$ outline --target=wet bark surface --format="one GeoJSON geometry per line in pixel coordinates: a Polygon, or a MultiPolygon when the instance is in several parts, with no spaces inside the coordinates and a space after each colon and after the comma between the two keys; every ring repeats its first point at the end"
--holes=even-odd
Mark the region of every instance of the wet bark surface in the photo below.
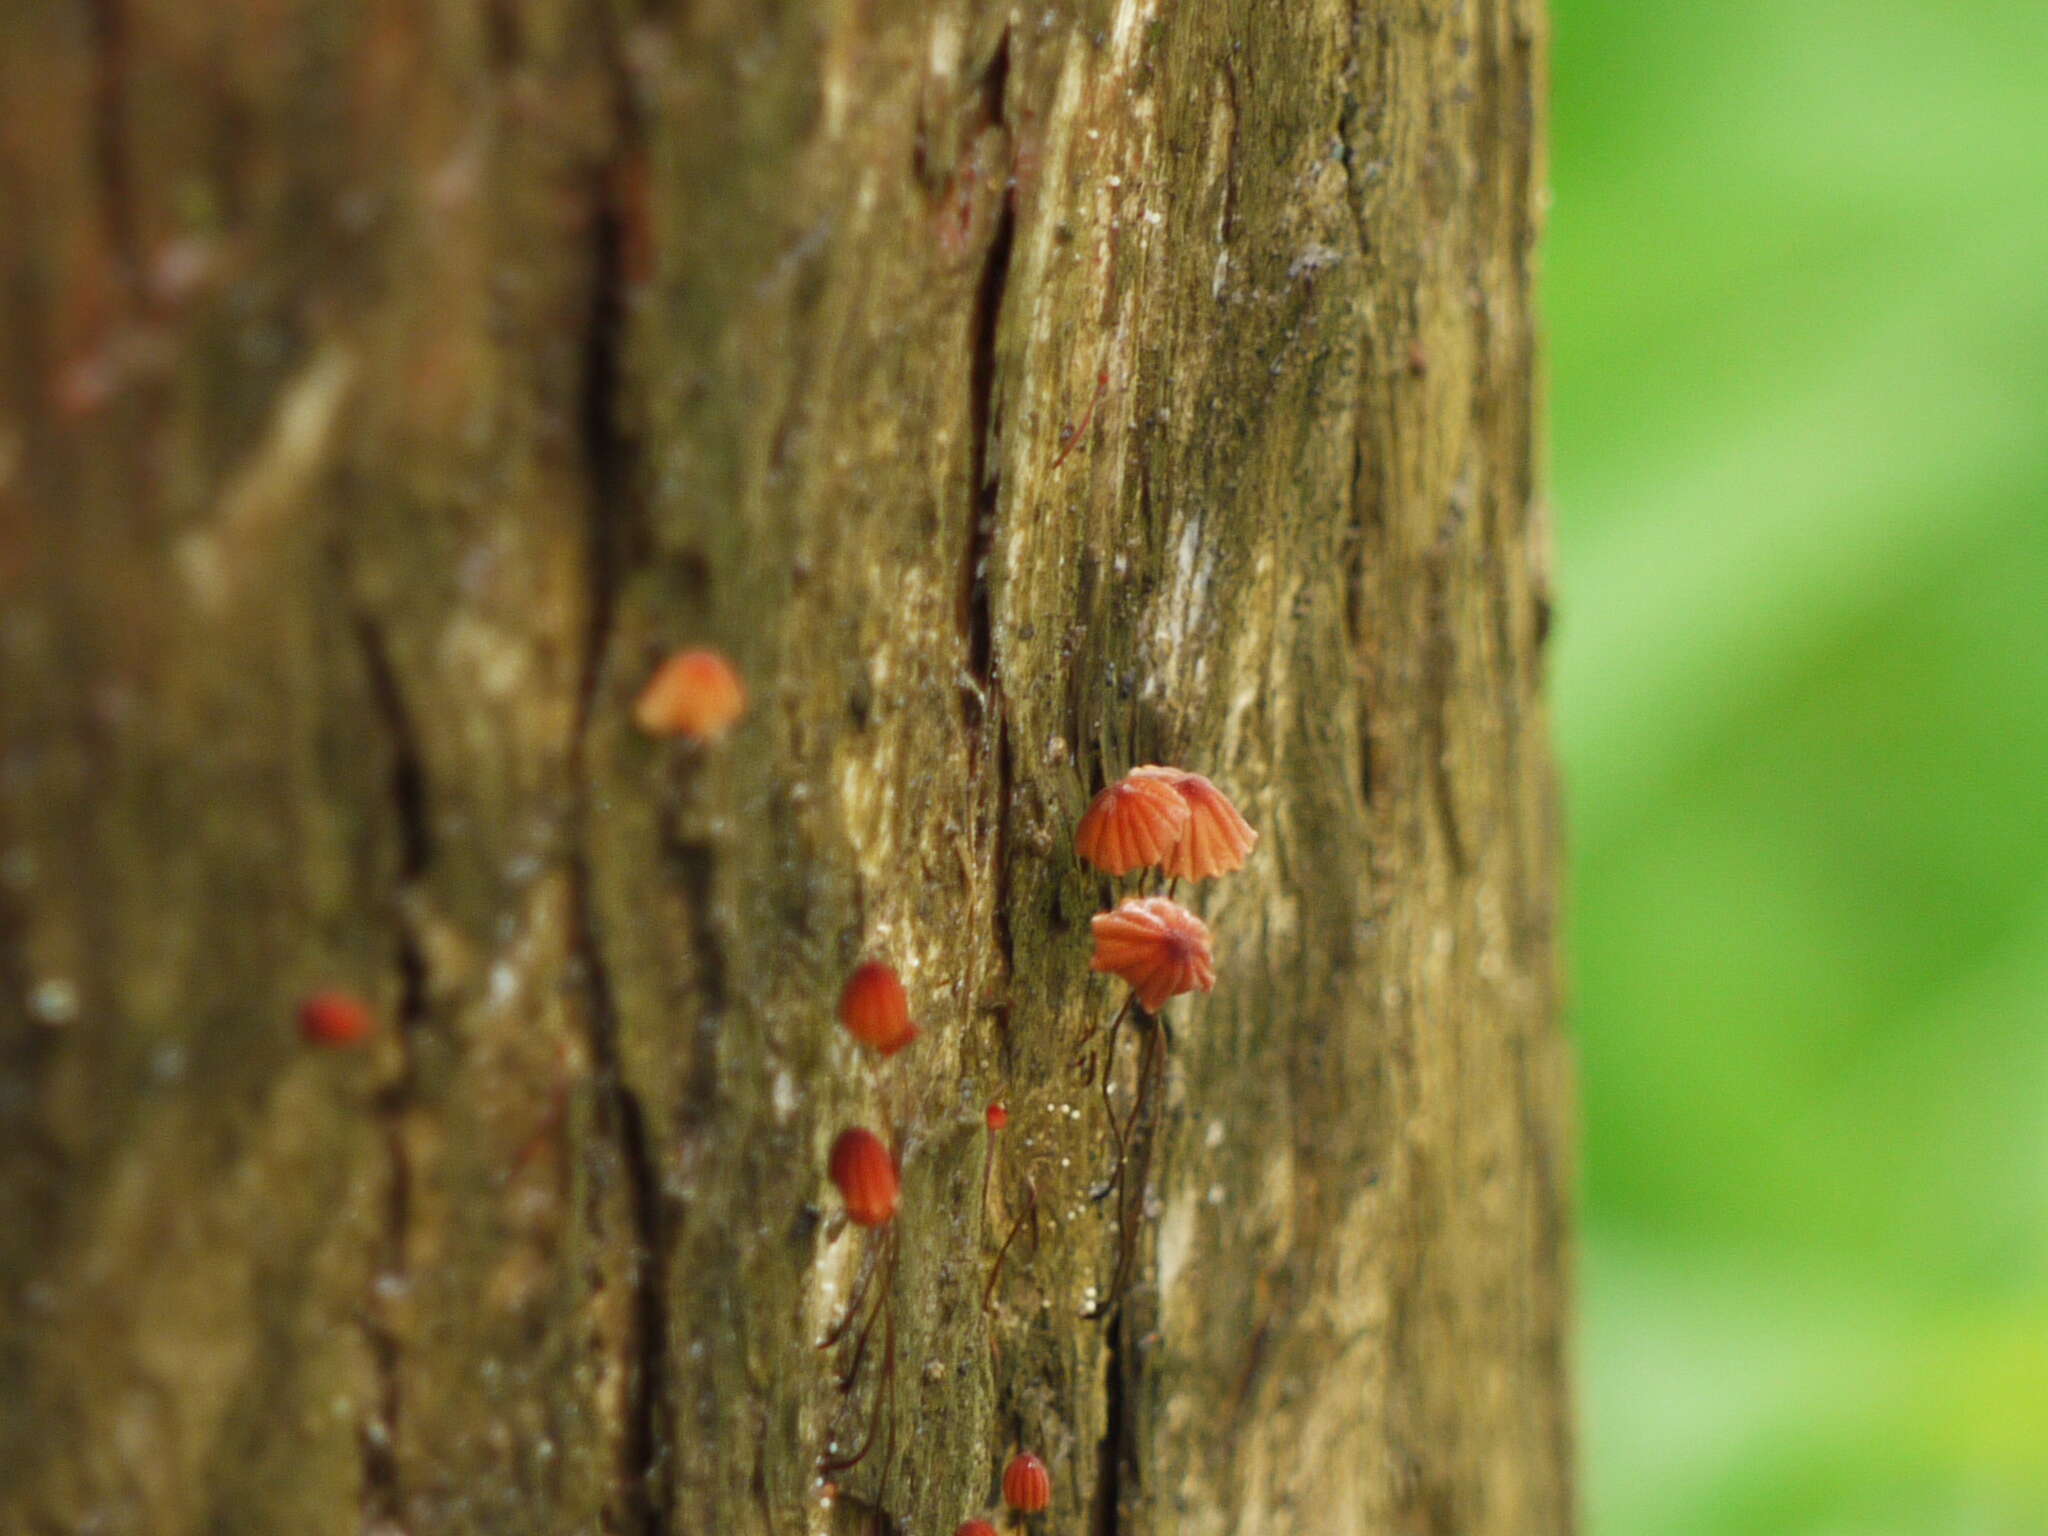
{"type": "MultiPolygon", "coordinates": [[[[1003,1461],[1021,1446],[1052,1468],[1047,1533],[1562,1533],[1573,1526],[1564,1346],[1569,1090],[1556,1014],[1554,810],[1540,677],[1548,618],[1531,294],[1541,175],[1543,18],[1533,0],[1058,5],[365,0],[0,0],[0,1037],[0,1527],[47,1532],[933,1532],[992,1511],[1003,1461]],[[1073,822],[1102,782],[1150,760],[1209,773],[1263,834],[1245,871],[1182,893],[1216,931],[1217,989],[1167,1008],[1168,1062],[1117,1194],[1098,1064],[1119,988],[1088,973],[1088,920],[1114,893],[1072,856],[1073,822]],[[890,1133],[903,1158],[894,1286],[893,1446],[822,1485],[819,1456],[860,1439],[881,1383],[880,1334],[851,1391],[823,1339],[883,1244],[842,1221],[825,1151],[854,1122],[890,1133]],[[749,717],[716,749],[647,740],[630,706],[655,660],[682,643],[723,649],[749,681],[749,717]],[[833,1023],[840,982],[869,955],[900,968],[925,1036],[881,1066],[833,1023]],[[384,1025],[365,1050],[310,1051],[290,1020],[320,986],[362,991],[384,1025]]],[[[1124,1033],[1110,1101],[1131,1112],[1140,1047],[1124,1033]]]]}

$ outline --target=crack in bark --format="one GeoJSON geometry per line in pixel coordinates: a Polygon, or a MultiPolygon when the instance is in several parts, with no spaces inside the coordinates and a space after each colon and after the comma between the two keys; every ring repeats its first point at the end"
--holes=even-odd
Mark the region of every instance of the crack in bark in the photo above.
{"type": "Polygon", "coordinates": [[[1436,547],[1426,562],[1427,597],[1424,678],[1430,705],[1426,715],[1427,767],[1441,831],[1452,874],[1462,877],[1471,871],[1471,858],[1456,799],[1456,779],[1448,759],[1452,744],[1451,707],[1456,688],[1457,657],[1456,638],[1449,601],[1456,537],[1466,518],[1463,506],[1454,505],[1441,525],[1436,547]]]}
{"type": "Polygon", "coordinates": [[[101,204],[101,215],[109,244],[131,284],[138,281],[141,268],[132,170],[127,142],[125,104],[128,85],[130,31],[126,0],[89,0],[89,23],[94,53],[91,92],[93,118],[91,151],[101,204]]]}
{"type": "MultiPolygon", "coordinates": [[[[27,900],[18,898],[6,873],[0,873],[0,1020],[7,1028],[0,1030],[0,1047],[11,1052],[18,1047],[25,1058],[36,1035],[51,1033],[27,1028],[27,1014],[33,987],[29,942],[30,922],[27,900]]],[[[24,828],[16,827],[5,814],[6,804],[0,800],[0,850],[32,859],[32,845],[24,828]]],[[[22,880],[23,890],[28,888],[28,879],[22,880]]]]}
{"type": "Polygon", "coordinates": [[[629,185],[621,175],[641,134],[617,28],[609,26],[602,44],[614,118],[614,142],[594,170],[591,198],[591,285],[584,337],[579,424],[590,493],[587,526],[588,607],[581,678],[569,758],[576,799],[569,865],[571,960],[584,981],[602,1130],[616,1141],[634,1239],[631,1298],[633,1336],[619,1468],[620,1496],[627,1528],[652,1536],[668,1531],[674,1503],[673,1468],[668,1442],[670,1332],[666,1289],[669,1248],[659,1174],[642,1101],[627,1079],[620,1053],[621,1020],[599,932],[592,865],[591,815],[594,795],[588,738],[612,646],[620,589],[645,544],[638,445],[622,419],[623,359],[631,260],[629,185]]]}
{"type": "MultiPolygon", "coordinates": [[[[995,398],[999,323],[1007,288],[1015,229],[1015,194],[1012,188],[1000,200],[975,295],[971,317],[968,409],[970,518],[963,573],[961,608],[969,674],[983,687],[991,683],[994,664],[988,573],[1000,496],[1000,467],[991,468],[1002,425],[995,398]]],[[[1009,66],[1009,39],[1005,34],[983,80],[984,111],[990,125],[1002,124],[1009,66]]]]}
{"type": "MultiPolygon", "coordinates": [[[[664,851],[682,886],[687,904],[692,956],[697,986],[703,996],[705,1013],[716,1016],[725,1012],[729,999],[726,959],[723,940],[712,917],[715,889],[716,847],[708,841],[682,836],[672,827],[664,828],[664,851]]],[[[707,1081],[702,1085],[707,1096],[713,1086],[707,1081]]],[[[695,1100],[700,1103],[709,1103],[708,1097],[695,1100]]]]}
{"type": "MultiPolygon", "coordinates": [[[[392,754],[390,794],[399,835],[399,874],[402,886],[410,888],[426,873],[433,856],[423,749],[406,704],[381,626],[368,614],[357,614],[356,625],[375,711],[390,739],[392,754]]],[[[407,929],[405,974],[408,1001],[424,1003],[424,962],[407,929]]]]}
{"type": "MultiPolygon", "coordinates": [[[[1346,27],[1348,44],[1339,75],[1342,91],[1336,134],[1345,178],[1346,204],[1353,223],[1361,259],[1372,252],[1368,229],[1366,179],[1358,161],[1360,146],[1357,141],[1371,132],[1365,120],[1365,100],[1383,98],[1383,81],[1376,81],[1373,91],[1361,90],[1358,78],[1362,69],[1364,14],[1356,5],[1348,9],[1346,27]]],[[[1380,22],[1382,57],[1385,51],[1384,21],[1380,22]]]]}
{"type": "Polygon", "coordinates": [[[501,74],[508,72],[519,62],[524,52],[521,22],[517,7],[508,0],[485,0],[482,18],[490,62],[494,70],[501,74]]]}
{"type": "MultiPolygon", "coordinates": [[[[0,1078],[21,1095],[19,1104],[40,1105],[48,1068],[57,1056],[63,1031],[34,1026],[30,1021],[35,982],[30,950],[30,918],[27,898],[17,899],[4,875],[0,875],[0,1078]]],[[[0,1245],[0,1265],[14,1254],[47,1250],[52,1245],[64,1205],[63,1181],[75,1154],[52,1131],[44,1115],[10,1107],[4,1119],[5,1139],[0,1141],[0,1188],[6,1189],[14,1212],[11,1245],[0,1245]]],[[[0,1378],[26,1365],[13,1339],[0,1339],[0,1378]]],[[[0,850],[31,847],[21,830],[0,816],[0,850]]]]}
{"type": "Polygon", "coordinates": [[[1241,94],[1236,68],[1226,56],[1221,69],[1224,85],[1224,98],[1229,117],[1221,175],[1222,199],[1218,222],[1220,241],[1225,247],[1234,244],[1239,231],[1241,94]]]}
{"type": "MultiPolygon", "coordinates": [[[[1013,973],[1014,950],[1008,909],[1010,834],[1014,780],[1014,756],[995,643],[990,594],[990,570],[1002,491],[999,449],[1003,425],[997,399],[999,330],[1009,277],[1016,219],[1016,191],[1011,185],[1000,197],[971,311],[967,422],[969,446],[969,525],[964,549],[960,609],[968,686],[962,689],[969,730],[969,776],[977,775],[992,744],[995,775],[992,820],[991,878],[993,939],[1000,959],[1004,989],[1013,973]]],[[[980,80],[980,115],[983,127],[1004,127],[1011,44],[1006,30],[980,80]]],[[[1007,1001],[992,1003],[1004,1038],[1008,1038],[1009,1011],[1007,1001]]]]}
{"type": "Polygon", "coordinates": [[[590,605],[572,754],[581,769],[588,727],[610,647],[619,592],[628,571],[645,551],[647,521],[638,477],[639,445],[621,417],[628,302],[644,209],[631,206],[637,186],[628,174],[645,133],[633,98],[631,72],[615,24],[608,24],[603,42],[603,66],[611,97],[613,137],[608,154],[594,166],[590,193],[591,287],[582,343],[582,373],[578,417],[585,465],[591,481],[589,532],[590,605]]]}
{"type": "Polygon", "coordinates": [[[1118,1536],[1121,1526],[1124,1467],[1132,1446],[1126,1384],[1122,1367],[1126,1327],[1126,1308],[1117,1305],[1103,1344],[1104,1364],[1105,1425],[1098,1447],[1098,1476],[1091,1525],[1094,1536],[1118,1536]]]}
{"type": "Polygon", "coordinates": [[[1375,763],[1371,724],[1372,709],[1371,690],[1365,677],[1367,620],[1366,581],[1367,517],[1363,423],[1355,411],[1352,427],[1353,444],[1344,555],[1342,565],[1344,585],[1344,620],[1348,650],[1359,693],[1358,747],[1359,751],[1358,783],[1364,806],[1370,811],[1375,799],[1375,763]]]}
{"type": "Polygon", "coordinates": [[[626,1081],[618,1051],[619,1024],[615,996],[594,926],[589,863],[581,846],[571,859],[572,951],[587,992],[593,1057],[597,1070],[604,1128],[617,1139],[635,1240],[632,1281],[634,1335],[621,1458],[622,1493],[630,1528],[651,1536],[667,1531],[673,1502],[672,1468],[667,1441],[669,1334],[666,1290],[668,1243],[661,1205],[660,1185],[641,1100],[626,1081]]]}
{"type": "MultiPolygon", "coordinates": [[[[1368,538],[1384,534],[1384,488],[1377,478],[1368,484],[1365,451],[1366,412],[1374,406],[1373,392],[1383,387],[1384,368],[1369,366],[1360,371],[1359,390],[1351,418],[1352,454],[1343,563],[1345,631],[1355,676],[1359,679],[1359,750],[1358,785],[1364,806],[1370,812],[1375,800],[1376,765],[1371,724],[1374,702],[1368,660],[1369,608],[1367,586],[1368,538]]],[[[1365,18],[1355,5],[1347,10],[1345,29],[1346,46],[1339,74],[1341,92],[1335,136],[1344,176],[1344,200],[1362,267],[1373,254],[1367,212],[1367,175],[1359,163],[1360,141],[1369,134],[1359,79],[1363,66],[1365,18]]],[[[1375,356],[1371,309],[1368,301],[1362,305],[1363,354],[1368,360],[1375,356]]]]}
{"type": "Polygon", "coordinates": [[[388,1315],[387,1287],[403,1288],[407,1282],[413,1175],[406,1133],[415,1093],[414,1040],[428,1013],[428,967],[408,906],[433,858],[424,753],[381,627],[368,612],[358,612],[354,620],[373,708],[388,740],[391,759],[388,794],[398,838],[399,904],[395,922],[394,961],[400,981],[396,1033],[400,1059],[397,1070],[376,1094],[375,1106],[384,1134],[387,1170],[382,1229],[364,1313],[364,1327],[376,1379],[375,1417],[365,1417],[361,1431],[364,1511],[368,1520],[396,1524],[403,1506],[397,1443],[403,1405],[400,1338],[388,1315]]]}
{"type": "Polygon", "coordinates": [[[1144,1283],[1145,1263],[1136,1253],[1147,1217],[1147,1196],[1167,1108],[1164,1101],[1172,1031],[1164,1018],[1135,1009],[1134,1023],[1145,1043],[1138,1060],[1137,1098],[1126,1133],[1124,1164],[1116,1194],[1119,1206],[1117,1268],[1105,1303],[1112,1321],[1105,1339],[1105,1422],[1099,1449],[1099,1478],[1093,1519],[1094,1536],[1115,1536],[1122,1530],[1121,1511],[1127,1499],[1137,1503],[1141,1486],[1133,1398],[1139,1367],[1129,1349],[1130,1294],[1144,1283]],[[1143,1086],[1156,1064],[1157,1076],[1149,1093],[1143,1086]]]}

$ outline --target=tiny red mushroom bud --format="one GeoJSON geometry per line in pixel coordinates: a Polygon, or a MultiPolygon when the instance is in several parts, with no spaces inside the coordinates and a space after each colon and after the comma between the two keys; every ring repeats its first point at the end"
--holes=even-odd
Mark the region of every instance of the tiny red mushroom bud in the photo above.
{"type": "Polygon", "coordinates": [[[1147,1013],[1157,1013],[1172,997],[1195,990],[1210,991],[1214,984],[1214,967],[1209,930],[1192,912],[1165,897],[1127,899],[1113,911],[1095,915],[1091,921],[1095,942],[1091,970],[1115,974],[1130,984],[1147,1013]]]}
{"type": "Polygon", "coordinates": [[[1079,855],[1113,878],[1161,861],[1175,845],[1187,826],[1191,813],[1188,803],[1174,786],[1140,770],[1103,789],[1095,798],[1077,826],[1074,844],[1079,855]]]}
{"type": "Polygon", "coordinates": [[[1166,875],[1175,879],[1205,880],[1240,869],[1259,837],[1222,790],[1204,776],[1171,767],[1149,766],[1133,770],[1133,777],[1168,785],[1180,795],[1191,812],[1181,834],[1159,863],[1166,875]]]}
{"type": "Polygon", "coordinates": [[[881,962],[867,962],[855,970],[842,991],[838,1014],[846,1029],[858,1040],[888,1058],[914,1041],[920,1032],[911,1020],[905,991],[894,969],[881,962]]]}
{"type": "Polygon", "coordinates": [[[995,1527],[985,1520],[976,1519],[963,1522],[956,1530],[953,1536],[1000,1536],[995,1527]]]}
{"type": "Polygon", "coordinates": [[[745,689],[734,666],[718,652],[706,649],[690,649],[677,652],[658,667],[635,702],[635,720],[644,732],[657,737],[680,736],[699,742],[718,741],[745,711],[745,689]]]}
{"type": "Polygon", "coordinates": [[[1050,1506],[1052,1495],[1051,1475],[1042,1460],[1030,1453],[1020,1452],[1010,1462],[1003,1473],[1003,1493],[1006,1503],[1014,1510],[1027,1514],[1042,1512],[1050,1506]]]}
{"type": "Polygon", "coordinates": [[[896,1212],[900,1190],[899,1176],[891,1154],[878,1136],[864,1128],[854,1127],[843,1132],[835,1142],[829,1157],[829,1175],[840,1193],[850,1218],[858,1225],[871,1228],[887,1225],[896,1212]]]}
{"type": "Polygon", "coordinates": [[[1005,1105],[998,1101],[993,1101],[986,1108],[986,1122],[989,1132],[999,1132],[1005,1130],[1009,1123],[1009,1113],[1005,1105]]]}
{"type": "Polygon", "coordinates": [[[304,1000],[298,1009],[297,1022],[301,1038],[309,1044],[327,1047],[351,1047],[365,1042],[375,1030],[375,1016],[367,1003],[352,994],[337,989],[314,993],[304,1000]]]}

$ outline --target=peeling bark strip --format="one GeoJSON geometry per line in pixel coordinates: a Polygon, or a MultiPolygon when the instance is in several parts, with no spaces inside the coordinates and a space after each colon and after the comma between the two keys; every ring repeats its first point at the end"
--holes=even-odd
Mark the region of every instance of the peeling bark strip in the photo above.
{"type": "Polygon", "coordinates": [[[767,1536],[944,1531],[992,1512],[1013,1453],[1044,1458],[1054,1503],[1033,1529],[1082,1536],[1567,1533],[1573,1524],[1564,1356],[1568,1089],[1557,1030],[1531,287],[1542,162],[1543,21],[1534,0],[1189,5],[1093,0],[1024,15],[978,0],[714,7],[545,0],[444,10],[303,0],[198,21],[174,0],[0,3],[0,474],[0,1204],[0,1529],[767,1536]],[[1107,1099],[1076,1051],[1118,998],[1086,965],[1103,887],[1070,854],[1088,793],[1133,764],[1167,760],[1214,777],[1263,834],[1243,872],[1180,889],[1215,934],[1216,991],[1170,1003],[1168,1077],[1136,1116],[1132,1051],[1107,1099]],[[887,1128],[903,1164],[886,1317],[898,1368],[880,1428],[896,1445],[819,1486],[830,1426],[867,1421],[874,1369],[848,1397],[825,1338],[856,1286],[860,1252],[824,1168],[846,1125],[887,1128]],[[735,659],[753,710],[716,749],[647,741],[629,711],[656,658],[702,644],[735,659]],[[869,957],[898,969],[922,1036],[880,1065],[832,1022],[845,976],[869,957]],[[290,1022],[298,998],[327,985],[369,996],[391,1027],[361,1052],[307,1052],[290,1022]],[[1108,1105],[1144,1123],[1117,1191],[1108,1105]],[[1120,1216],[1138,1241],[1118,1297],[1120,1216]]]}

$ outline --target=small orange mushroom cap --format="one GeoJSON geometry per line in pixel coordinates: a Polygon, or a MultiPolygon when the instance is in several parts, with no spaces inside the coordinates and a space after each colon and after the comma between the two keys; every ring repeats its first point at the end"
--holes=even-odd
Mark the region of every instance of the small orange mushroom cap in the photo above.
{"type": "Polygon", "coordinates": [[[1208,879],[1240,869],[1259,837],[1228,797],[1211,781],[1202,775],[1170,767],[1148,766],[1134,770],[1132,777],[1168,785],[1178,793],[1191,813],[1175,843],[1158,862],[1169,878],[1208,879]]]}
{"type": "Polygon", "coordinates": [[[964,1522],[958,1526],[953,1536],[1000,1536],[995,1527],[985,1520],[975,1519],[964,1522]]]}
{"type": "Polygon", "coordinates": [[[648,734],[659,737],[678,736],[707,743],[720,739],[746,710],[745,689],[734,666],[722,655],[709,649],[685,649],[669,657],[656,670],[637,699],[634,712],[636,723],[648,734]]]}
{"type": "Polygon", "coordinates": [[[839,1005],[839,1017],[851,1035],[886,1058],[912,1043],[921,1032],[910,1019],[906,993],[893,967],[877,960],[861,964],[850,976],[842,992],[839,1005]]]}
{"type": "Polygon", "coordinates": [[[1120,877],[1133,870],[1160,862],[1182,837],[1192,813],[1186,799],[1169,783],[1138,770],[1102,790],[1094,799],[1076,827],[1075,844],[1078,854],[1112,877],[1120,877]]]}
{"type": "Polygon", "coordinates": [[[1003,1475],[1003,1493],[1006,1503],[1014,1510],[1026,1514],[1042,1512],[1051,1505],[1052,1487],[1049,1471],[1041,1459],[1029,1452],[1020,1452],[1008,1464],[1003,1475]]]}
{"type": "Polygon", "coordinates": [[[1214,984],[1214,966],[1209,929],[1194,913],[1164,897],[1129,898],[1112,911],[1092,917],[1095,947],[1090,969],[1117,975],[1131,985],[1142,1008],[1156,1014],[1170,998],[1193,990],[1210,991],[1214,984]]]}
{"type": "Polygon", "coordinates": [[[999,1101],[992,1101],[986,1108],[985,1118],[988,1130],[992,1132],[1000,1132],[1008,1127],[1010,1120],[1009,1112],[1004,1104],[999,1101]]]}
{"type": "Polygon", "coordinates": [[[865,1128],[855,1127],[845,1131],[836,1139],[829,1156],[829,1174],[846,1205],[849,1217],[858,1225],[871,1228],[887,1225],[896,1212],[900,1190],[899,1175],[889,1151],[879,1137],[865,1128]]]}
{"type": "Polygon", "coordinates": [[[326,990],[310,995],[300,1005],[297,1015],[298,1032],[307,1044],[338,1048],[359,1045],[375,1032],[375,1017],[368,1004],[353,994],[338,990],[326,990]]]}

